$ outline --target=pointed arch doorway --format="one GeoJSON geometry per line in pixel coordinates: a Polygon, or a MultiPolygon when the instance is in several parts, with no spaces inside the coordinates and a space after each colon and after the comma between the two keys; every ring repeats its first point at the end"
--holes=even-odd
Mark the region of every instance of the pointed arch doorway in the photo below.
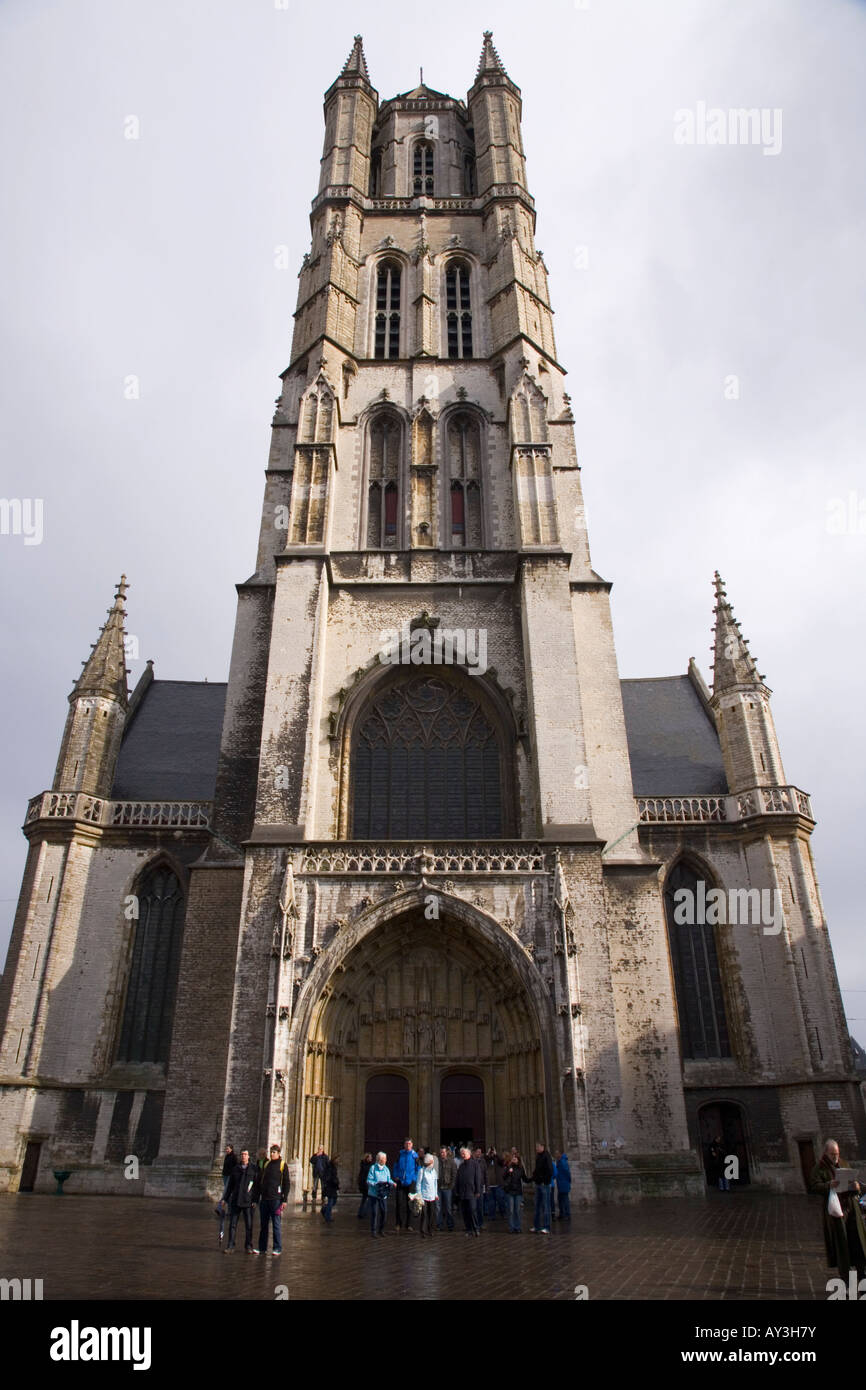
{"type": "Polygon", "coordinates": [[[316,989],[305,1030],[297,1036],[305,1057],[297,1108],[294,1148],[305,1166],[317,1143],[344,1156],[384,1150],[390,1164],[407,1136],[424,1148],[439,1146],[446,1130],[451,1138],[526,1149],[546,1127],[549,1107],[556,1107],[557,1095],[547,1081],[552,1067],[543,1039],[553,1033],[541,1024],[543,1003],[525,964],[461,905],[432,923],[424,918],[423,907],[414,905],[375,928],[334,964],[334,974],[316,989]]]}

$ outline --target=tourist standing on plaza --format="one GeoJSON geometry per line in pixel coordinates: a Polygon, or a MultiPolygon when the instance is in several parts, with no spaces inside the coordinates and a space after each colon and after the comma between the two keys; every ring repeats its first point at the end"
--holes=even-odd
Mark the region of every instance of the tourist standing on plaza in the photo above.
{"type": "Polygon", "coordinates": [[[480,1145],[476,1145],[472,1151],[471,1157],[479,1171],[481,1185],[476,1207],[476,1218],[479,1231],[484,1228],[485,1200],[487,1181],[487,1166],[485,1154],[480,1145]]]}
{"type": "Polygon", "coordinates": [[[554,1174],[553,1161],[544,1143],[539,1140],[536,1144],[536,1159],[531,1181],[535,1186],[535,1209],[534,1224],[531,1229],[532,1233],[550,1234],[550,1187],[554,1174]]]}
{"type": "Polygon", "coordinates": [[[454,1187],[457,1171],[457,1164],[453,1154],[447,1147],[442,1147],[439,1156],[439,1195],[440,1199],[438,1215],[438,1225],[440,1230],[445,1223],[449,1231],[454,1230],[453,1205],[454,1187]]]}
{"type": "Polygon", "coordinates": [[[226,1215],[228,1211],[228,1205],[227,1198],[232,1170],[237,1165],[238,1159],[231,1144],[226,1146],[222,1168],[223,1188],[221,1199],[217,1205],[217,1212],[219,1216],[219,1240],[222,1241],[224,1237],[226,1215]]]}
{"type": "MultiPolygon", "coordinates": [[[[312,1205],[315,1206],[317,1189],[322,1182],[328,1165],[328,1157],[323,1146],[320,1145],[315,1151],[310,1160],[310,1164],[312,1171],[312,1205]]],[[[324,1192],[322,1192],[322,1200],[324,1200],[324,1192]]]]}
{"type": "Polygon", "coordinates": [[[253,1223],[252,1210],[259,1198],[260,1179],[261,1175],[256,1165],[251,1163],[249,1152],[243,1149],[229,1176],[229,1234],[225,1253],[233,1252],[235,1245],[235,1239],[239,1216],[243,1215],[245,1230],[245,1250],[249,1253],[256,1254],[253,1245],[253,1223]]]}
{"type": "Polygon", "coordinates": [[[371,1237],[385,1236],[385,1227],[387,1200],[390,1190],[395,1184],[386,1163],[386,1153],[379,1152],[374,1163],[370,1166],[367,1176],[367,1191],[370,1204],[371,1237]]]}
{"type": "Polygon", "coordinates": [[[423,1205],[421,1211],[419,1227],[421,1238],[428,1236],[432,1237],[437,1227],[438,1187],[438,1180],[432,1153],[426,1153],[423,1166],[419,1171],[415,1186],[415,1190],[422,1199],[423,1205]]]}
{"type": "Polygon", "coordinates": [[[730,1191],[730,1181],[725,1175],[725,1156],[721,1136],[716,1136],[709,1146],[708,1152],[707,1173],[710,1183],[716,1183],[720,1191],[730,1191]]]}
{"type": "Polygon", "coordinates": [[[370,1153],[366,1153],[361,1160],[359,1167],[357,1184],[361,1200],[357,1215],[358,1219],[363,1219],[369,1199],[367,1184],[367,1178],[369,1170],[373,1163],[373,1158],[370,1153]]]}
{"type": "Polygon", "coordinates": [[[839,1192],[836,1171],[841,1165],[838,1141],[829,1138],[825,1143],[821,1158],[811,1172],[809,1190],[823,1198],[823,1227],[828,1266],[837,1268],[840,1276],[846,1280],[851,1266],[856,1269],[858,1281],[866,1276],[866,1230],[858,1199],[860,1184],[855,1182],[850,1192],[839,1192]]]}
{"type": "Polygon", "coordinates": [[[462,1148],[461,1153],[461,1162],[456,1174],[454,1193],[460,1204],[465,1226],[465,1235],[476,1236],[480,1234],[477,1217],[478,1202],[481,1196],[482,1182],[478,1164],[474,1162],[468,1148],[462,1148]]]}
{"type": "Polygon", "coordinates": [[[261,1174],[260,1199],[260,1223],[259,1254],[267,1253],[269,1225],[273,1227],[273,1246],[272,1255],[281,1255],[281,1216],[288,1193],[288,1172],[286,1164],[281,1160],[279,1144],[272,1144],[270,1151],[270,1158],[261,1174]]]}
{"type": "Polygon", "coordinates": [[[411,1138],[407,1138],[394,1169],[394,1179],[396,1183],[396,1224],[398,1232],[404,1228],[411,1232],[411,1208],[409,1202],[409,1193],[415,1188],[419,1167],[419,1160],[411,1138]]]}
{"type": "Polygon", "coordinates": [[[226,1147],[222,1168],[223,1188],[223,1200],[225,1200],[228,1191],[229,1181],[232,1171],[237,1164],[238,1158],[233,1149],[233,1145],[229,1144],[226,1147]]]}
{"type": "Polygon", "coordinates": [[[494,1219],[499,1215],[505,1216],[506,1205],[502,1186],[503,1160],[492,1145],[487,1151],[486,1158],[486,1213],[489,1219],[494,1219]]]}
{"type": "Polygon", "coordinates": [[[337,1202],[340,1185],[338,1171],[339,1155],[334,1155],[329,1160],[323,1179],[323,1193],[324,1201],[321,1211],[322,1217],[329,1225],[333,1219],[333,1209],[337,1202]]]}
{"type": "Polygon", "coordinates": [[[521,1217],[523,1201],[523,1185],[527,1177],[519,1152],[514,1148],[510,1154],[505,1154],[502,1179],[502,1185],[506,1202],[510,1233],[521,1234],[521,1217]]]}
{"type": "Polygon", "coordinates": [[[566,1153],[557,1151],[555,1167],[555,1181],[558,1203],[558,1220],[570,1220],[570,1199],[571,1181],[570,1166],[566,1153]]]}

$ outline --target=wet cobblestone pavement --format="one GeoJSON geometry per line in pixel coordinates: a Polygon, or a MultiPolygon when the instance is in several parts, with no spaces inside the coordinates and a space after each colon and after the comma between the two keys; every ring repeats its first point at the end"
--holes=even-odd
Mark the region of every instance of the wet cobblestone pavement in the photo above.
{"type": "Polygon", "coordinates": [[[603,1207],[575,1213],[569,1224],[555,1223],[550,1237],[529,1234],[533,1209],[527,1201],[521,1237],[510,1236],[503,1220],[486,1225],[480,1239],[467,1239],[459,1227],[428,1240],[396,1232],[390,1210],[386,1240],[371,1240],[368,1222],[356,1219],[358,1197],[341,1199],[330,1228],[315,1211],[291,1210],[283,1221],[283,1256],[248,1256],[241,1246],[229,1257],[220,1251],[211,1203],[115,1197],[28,1195],[0,1195],[0,1278],[42,1278],[44,1300],[274,1299],[276,1285],[286,1285],[290,1300],[424,1299],[497,1300],[574,1300],[576,1285],[586,1285],[590,1300],[826,1300],[827,1271],[822,1241],[820,1204],[804,1196],[780,1196],[759,1192],[708,1195],[706,1199],[647,1201],[636,1207],[603,1207]]]}

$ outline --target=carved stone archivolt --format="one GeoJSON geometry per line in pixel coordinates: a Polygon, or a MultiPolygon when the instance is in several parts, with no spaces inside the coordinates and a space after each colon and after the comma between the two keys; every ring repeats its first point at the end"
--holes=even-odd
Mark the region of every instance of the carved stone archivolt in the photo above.
{"type": "Polygon", "coordinates": [[[339,990],[323,990],[310,1018],[304,1086],[305,1104],[335,1107],[330,1146],[350,1152],[364,1143],[365,1079],[379,1071],[394,1071],[408,1080],[413,1105],[430,1108],[416,1121],[427,1137],[436,1133],[440,1079],[451,1071],[464,1069],[483,1078],[491,1117],[497,1095],[504,1127],[507,1114],[510,1142],[530,1144],[539,1119],[538,1099],[543,1093],[542,1031],[533,997],[499,947],[446,912],[438,921],[425,920],[421,905],[370,933],[343,956],[339,990]]]}

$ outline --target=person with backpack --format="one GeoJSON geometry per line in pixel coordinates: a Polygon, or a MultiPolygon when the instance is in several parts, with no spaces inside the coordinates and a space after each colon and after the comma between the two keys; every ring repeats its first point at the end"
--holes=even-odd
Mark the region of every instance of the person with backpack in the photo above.
{"type": "Polygon", "coordinates": [[[281,1152],[279,1144],[272,1144],[270,1151],[270,1159],[261,1171],[260,1190],[260,1221],[259,1254],[267,1254],[267,1248],[269,1228],[273,1229],[273,1243],[272,1256],[281,1255],[281,1218],[288,1192],[288,1173],[287,1166],[281,1158],[281,1152]]]}

